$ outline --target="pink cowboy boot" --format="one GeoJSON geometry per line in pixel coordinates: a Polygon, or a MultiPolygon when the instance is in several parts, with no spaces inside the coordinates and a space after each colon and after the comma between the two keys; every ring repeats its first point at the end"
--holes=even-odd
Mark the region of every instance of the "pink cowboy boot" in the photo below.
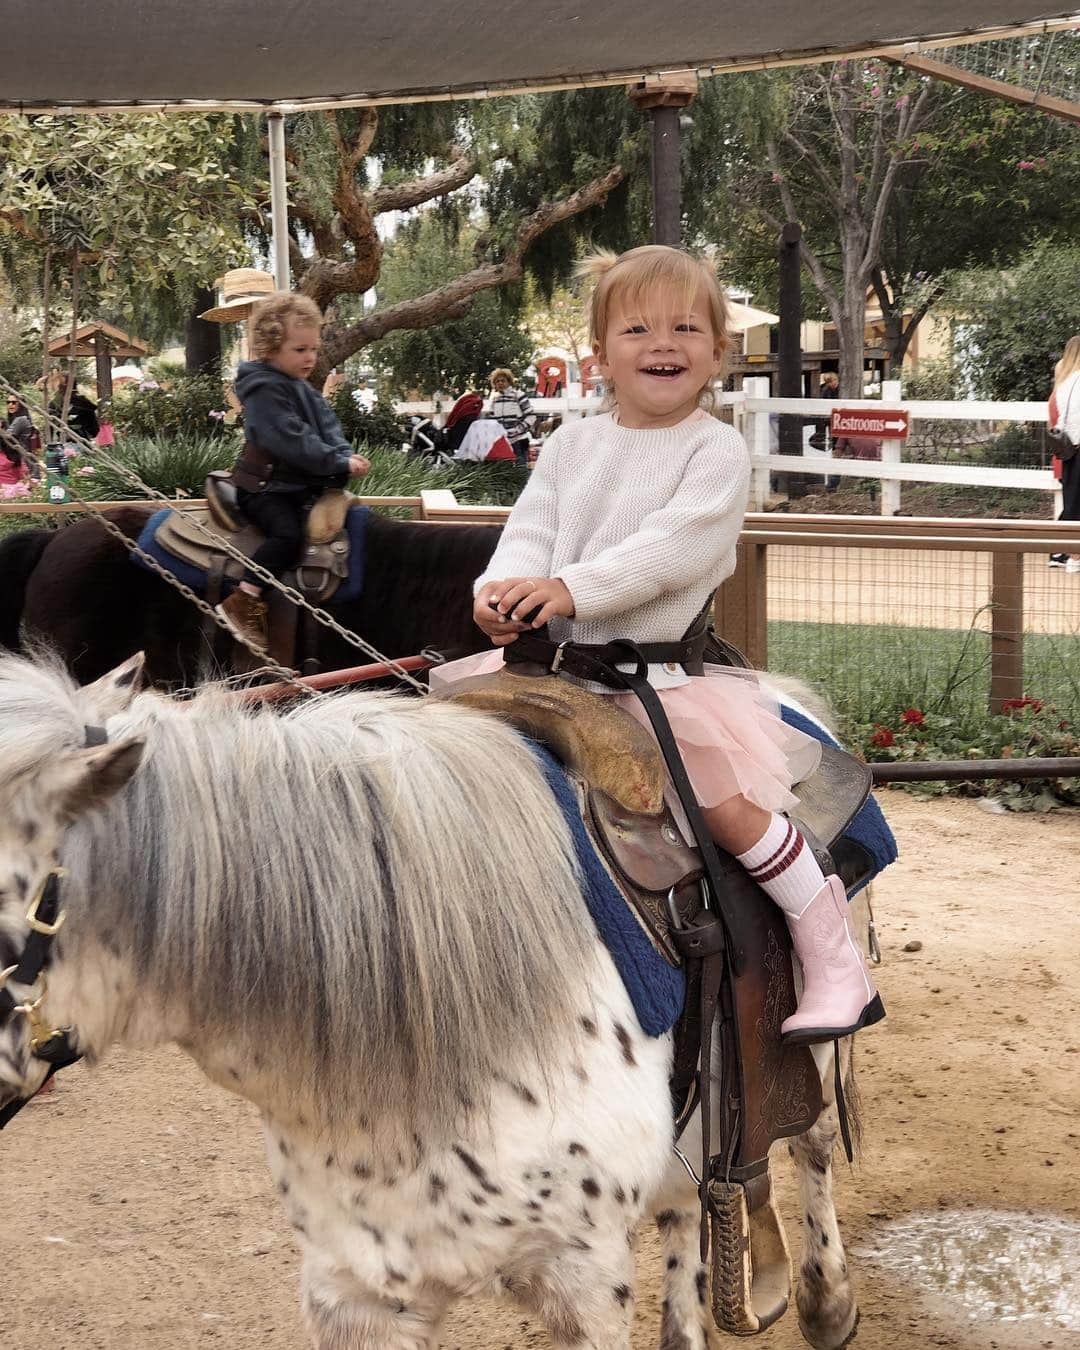
{"type": "Polygon", "coordinates": [[[850,1034],[885,1017],[885,1011],[851,927],[845,890],[838,876],[832,874],[800,914],[785,913],[794,948],[802,966],[804,987],[797,1011],[783,1022],[781,1029],[783,1043],[804,1044],[827,1041],[850,1034]]]}

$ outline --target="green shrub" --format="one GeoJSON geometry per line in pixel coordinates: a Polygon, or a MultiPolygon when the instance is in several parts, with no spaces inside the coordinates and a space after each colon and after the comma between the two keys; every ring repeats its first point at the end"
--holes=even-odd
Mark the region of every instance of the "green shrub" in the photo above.
{"type": "Polygon", "coordinates": [[[342,387],[329,400],[347,438],[355,443],[362,443],[372,448],[381,447],[398,449],[404,437],[403,420],[389,404],[378,402],[368,411],[358,405],[351,389],[342,387]]]}
{"type": "MultiPolygon", "coordinates": [[[[1003,715],[985,717],[975,728],[954,717],[909,707],[888,722],[863,724],[854,728],[855,741],[869,762],[1047,758],[1080,756],[1080,729],[1069,717],[1063,717],[1056,707],[1031,697],[1006,701],[1003,715]]],[[[933,781],[904,785],[916,795],[935,796],[950,793],[995,797],[1010,810],[1045,811],[1060,805],[1080,805],[1080,777],[1037,780],[975,780],[968,782],[933,781]]]]}
{"type": "MultiPolygon", "coordinates": [[[[141,481],[157,491],[169,495],[201,496],[206,476],[211,470],[230,467],[235,457],[236,442],[227,439],[176,435],[166,440],[129,436],[103,453],[135,473],[141,481]]],[[[74,462],[73,485],[81,495],[108,500],[139,499],[143,494],[120,473],[109,465],[100,453],[86,455],[74,462]],[[94,467],[94,475],[83,478],[77,470],[88,463],[94,467]]]]}
{"type": "Polygon", "coordinates": [[[1036,465],[1048,465],[1050,461],[1045,429],[1038,424],[1017,423],[1010,425],[1001,433],[985,444],[979,461],[987,466],[1002,467],[1028,467],[1036,465]]]}
{"type": "Polygon", "coordinates": [[[424,460],[382,447],[362,446],[363,451],[371,460],[371,469],[364,479],[352,482],[352,490],[366,496],[417,496],[424,489],[447,489],[453,491],[457,500],[463,504],[512,505],[527,482],[527,471],[505,463],[481,464],[463,463],[440,468],[424,460]]]}
{"type": "Polygon", "coordinates": [[[213,437],[231,437],[232,433],[221,418],[227,409],[221,382],[212,376],[191,376],[173,380],[168,388],[146,389],[130,386],[118,391],[113,401],[113,424],[119,437],[169,438],[202,439],[213,437]]]}

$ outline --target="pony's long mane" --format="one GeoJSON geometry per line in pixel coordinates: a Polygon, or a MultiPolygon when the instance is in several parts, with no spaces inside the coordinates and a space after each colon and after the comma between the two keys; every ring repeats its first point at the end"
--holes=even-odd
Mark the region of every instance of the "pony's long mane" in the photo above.
{"type": "MultiPolygon", "coordinates": [[[[585,916],[565,827],[526,744],[492,719],[447,704],[386,694],[356,693],[311,702],[284,716],[251,711],[211,693],[182,706],[145,694],[107,724],[110,740],[135,732],[148,737],[143,762],[121,795],[68,830],[63,851],[72,914],[66,950],[74,959],[86,938],[104,943],[168,1009],[191,1009],[200,1042],[235,1047],[241,1069],[257,1063],[317,1108],[329,1127],[391,1115],[421,1133],[449,1129],[468,1104],[483,1102],[496,1076],[539,1062],[571,1029],[586,965],[585,916]]],[[[0,760],[19,736],[20,762],[44,761],[81,745],[87,698],[65,676],[11,657],[0,662],[0,760]],[[9,705],[23,720],[18,732],[5,714],[9,705]]]]}

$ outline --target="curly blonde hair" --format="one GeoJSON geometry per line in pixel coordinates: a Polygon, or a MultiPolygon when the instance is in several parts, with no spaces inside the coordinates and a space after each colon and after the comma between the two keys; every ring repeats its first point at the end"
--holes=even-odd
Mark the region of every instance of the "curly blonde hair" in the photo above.
{"type": "MultiPolygon", "coordinates": [[[[684,250],[664,245],[646,245],[629,250],[619,255],[609,251],[599,251],[584,258],[576,265],[576,275],[594,280],[588,308],[589,340],[595,350],[603,351],[612,307],[617,300],[647,319],[659,295],[665,294],[689,310],[698,294],[703,294],[713,333],[715,349],[723,358],[732,343],[728,330],[728,305],[724,291],[711,264],[684,250]]],[[[715,411],[715,398],[710,381],[699,393],[699,403],[709,411],[715,411]]],[[[609,405],[617,403],[617,390],[610,388],[606,400],[609,405]]]]}
{"type": "Polygon", "coordinates": [[[275,354],[281,347],[285,339],[287,323],[291,319],[300,325],[321,328],[323,320],[318,306],[308,297],[295,292],[277,292],[254,304],[251,315],[252,323],[251,351],[252,357],[257,360],[265,360],[275,354]]]}

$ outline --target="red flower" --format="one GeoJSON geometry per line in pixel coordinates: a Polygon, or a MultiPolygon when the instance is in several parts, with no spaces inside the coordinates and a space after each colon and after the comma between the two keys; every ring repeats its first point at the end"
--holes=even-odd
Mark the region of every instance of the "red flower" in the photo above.
{"type": "Polygon", "coordinates": [[[910,708],[901,713],[901,721],[907,725],[916,727],[924,724],[925,720],[925,716],[923,712],[915,708],[910,708]]]}
{"type": "Polygon", "coordinates": [[[876,747],[885,748],[892,746],[895,740],[894,732],[890,728],[875,724],[876,729],[869,742],[876,747]]]}
{"type": "Polygon", "coordinates": [[[1031,708],[1032,712],[1036,714],[1042,711],[1043,702],[1035,697],[1026,697],[1007,699],[1002,702],[1002,712],[1008,714],[1020,711],[1026,708],[1031,708]]]}

